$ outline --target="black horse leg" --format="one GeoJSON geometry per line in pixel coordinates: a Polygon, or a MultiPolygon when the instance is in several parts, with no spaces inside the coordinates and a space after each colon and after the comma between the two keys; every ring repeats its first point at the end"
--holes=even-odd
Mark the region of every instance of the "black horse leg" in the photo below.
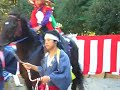
{"type": "Polygon", "coordinates": [[[28,75],[28,74],[25,68],[20,64],[20,73],[23,78],[25,82],[26,88],[27,86],[27,90],[32,90],[32,82],[29,80],[28,75]]]}
{"type": "Polygon", "coordinates": [[[76,79],[72,81],[72,85],[71,90],[84,90],[84,88],[83,84],[77,84],[76,85],[77,81],[76,79]]]}
{"type": "Polygon", "coordinates": [[[76,78],[74,81],[73,79],[72,90],[78,90],[76,89],[80,90],[84,90],[83,82],[84,80],[81,69],[79,65],[78,59],[79,60],[78,58],[79,56],[78,48],[74,41],[71,40],[71,44],[70,42],[72,48],[71,48],[70,52],[71,52],[70,60],[72,67],[73,67],[72,72],[75,74],[76,78]]]}
{"type": "Polygon", "coordinates": [[[77,84],[76,85],[76,80],[73,80],[72,83],[71,90],[76,90],[77,84]]]}

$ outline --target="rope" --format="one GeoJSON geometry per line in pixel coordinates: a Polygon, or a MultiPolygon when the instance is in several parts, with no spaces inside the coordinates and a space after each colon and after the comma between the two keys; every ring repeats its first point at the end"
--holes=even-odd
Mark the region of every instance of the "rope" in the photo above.
{"type": "Polygon", "coordinates": [[[18,61],[19,63],[24,64],[26,62],[21,61],[20,58],[15,54],[17,53],[13,53],[13,54],[18,61]]]}
{"type": "MultiPolygon", "coordinates": [[[[41,78],[32,79],[31,76],[30,70],[27,70],[29,80],[32,82],[36,82],[35,81],[37,82],[35,86],[35,90],[38,90],[38,85],[41,80],[41,78]]],[[[25,64],[24,63],[24,62],[20,60],[20,58],[14,53],[12,54],[15,56],[19,63],[25,64]]]]}
{"type": "Polygon", "coordinates": [[[41,80],[41,78],[31,79],[31,77],[30,70],[27,70],[28,76],[30,81],[33,82],[37,81],[35,86],[35,90],[38,90],[38,85],[41,80]]]}

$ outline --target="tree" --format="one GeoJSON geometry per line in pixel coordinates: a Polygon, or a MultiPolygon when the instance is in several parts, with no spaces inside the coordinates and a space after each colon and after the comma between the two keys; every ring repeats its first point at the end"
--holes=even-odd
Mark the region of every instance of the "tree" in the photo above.
{"type": "Polygon", "coordinates": [[[2,17],[0,17],[1,18],[5,16],[6,16],[9,11],[16,5],[12,4],[11,0],[10,1],[8,0],[1,0],[0,5],[0,14],[2,17]]]}
{"type": "Polygon", "coordinates": [[[56,3],[55,12],[56,17],[57,21],[63,24],[63,31],[67,33],[71,32],[72,33],[77,33],[81,34],[84,33],[85,24],[86,18],[84,14],[85,11],[89,9],[88,8],[91,2],[91,0],[65,0],[62,2],[61,0],[61,3],[56,3]]]}
{"type": "Polygon", "coordinates": [[[91,6],[88,11],[87,13],[86,11],[87,23],[87,28],[92,31],[94,31],[97,35],[106,34],[113,34],[113,33],[115,34],[120,33],[120,0],[94,0],[93,4],[91,6]]]}
{"type": "Polygon", "coordinates": [[[5,18],[9,12],[13,9],[15,9],[19,11],[27,17],[28,17],[29,19],[32,8],[32,6],[28,4],[27,0],[1,0],[0,5],[0,15],[3,17],[0,17],[1,20],[4,16],[5,18]]]}
{"type": "Polygon", "coordinates": [[[27,0],[18,0],[17,4],[16,4],[15,8],[19,10],[21,13],[22,15],[23,13],[24,17],[25,15],[28,20],[30,17],[31,11],[33,8],[30,4],[29,5],[27,0]]]}
{"type": "MultiPolygon", "coordinates": [[[[63,26],[63,28],[62,28],[65,33],[72,33],[85,34],[90,32],[94,32],[98,35],[103,34],[109,34],[113,33],[115,34],[120,33],[120,0],[54,0],[55,2],[55,6],[54,15],[56,19],[56,21],[62,24],[63,26]]],[[[3,16],[1,17],[0,18],[0,22],[3,21],[2,18],[5,18],[10,11],[14,8],[15,8],[18,10],[29,19],[31,11],[33,8],[32,6],[28,4],[27,0],[1,0],[0,5],[0,16],[3,16]]]]}
{"type": "Polygon", "coordinates": [[[0,3],[0,29],[2,25],[1,25],[3,21],[6,17],[7,16],[9,11],[16,5],[12,4],[11,0],[1,0],[0,3]]]}

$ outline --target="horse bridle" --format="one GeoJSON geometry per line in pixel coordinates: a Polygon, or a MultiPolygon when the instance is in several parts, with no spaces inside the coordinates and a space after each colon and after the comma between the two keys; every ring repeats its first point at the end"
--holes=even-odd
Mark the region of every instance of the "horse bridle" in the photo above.
{"type": "MultiPolygon", "coordinates": [[[[15,32],[13,33],[12,34],[12,38],[6,42],[1,45],[1,46],[5,46],[9,44],[14,41],[14,40],[16,37],[20,37],[22,34],[22,29],[21,22],[20,18],[19,18],[15,15],[10,14],[8,17],[13,18],[15,18],[17,21],[17,27],[15,32]]],[[[19,42],[20,42],[27,38],[27,37],[24,38],[18,41],[19,42]]],[[[16,40],[15,42],[17,43],[16,40]]]]}
{"type": "Polygon", "coordinates": [[[13,32],[13,36],[16,37],[17,36],[18,37],[22,35],[22,27],[21,29],[22,25],[21,27],[21,22],[20,18],[16,17],[18,16],[12,15],[10,13],[9,17],[17,19],[17,21],[18,25],[16,30],[14,34],[13,32]]]}
{"type": "MultiPolygon", "coordinates": [[[[21,21],[21,20],[14,15],[10,15],[8,16],[16,19],[18,20],[17,24],[18,22],[17,30],[16,30],[14,34],[13,32],[14,37],[18,36],[16,37],[18,37],[22,35],[21,21]]],[[[38,84],[41,80],[41,78],[32,79],[31,77],[30,70],[27,70],[28,76],[30,81],[32,82],[36,82],[37,81],[35,88],[35,90],[39,89],[38,88],[38,84]]],[[[13,53],[14,57],[15,56],[19,63],[23,64],[26,63],[21,60],[20,59],[16,54],[17,53],[13,53]]],[[[25,37],[21,39],[14,42],[12,43],[16,43],[15,44],[23,41],[27,39],[29,37],[25,37]]]]}

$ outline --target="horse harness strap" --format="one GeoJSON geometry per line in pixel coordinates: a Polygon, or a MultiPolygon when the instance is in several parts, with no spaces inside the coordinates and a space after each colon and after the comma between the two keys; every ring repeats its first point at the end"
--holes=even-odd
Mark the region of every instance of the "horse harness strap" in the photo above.
{"type": "MultiPolygon", "coordinates": [[[[2,72],[4,72],[6,66],[5,65],[5,60],[3,52],[4,51],[0,51],[0,58],[2,66],[2,72]]],[[[0,77],[0,81],[3,81],[4,79],[4,77],[0,77]]]]}
{"type": "Polygon", "coordinates": [[[15,44],[19,43],[27,39],[29,38],[27,37],[25,37],[21,39],[11,43],[15,44]]]}
{"type": "Polygon", "coordinates": [[[2,70],[4,71],[5,69],[5,61],[3,51],[0,51],[0,58],[2,66],[2,70]]]}

